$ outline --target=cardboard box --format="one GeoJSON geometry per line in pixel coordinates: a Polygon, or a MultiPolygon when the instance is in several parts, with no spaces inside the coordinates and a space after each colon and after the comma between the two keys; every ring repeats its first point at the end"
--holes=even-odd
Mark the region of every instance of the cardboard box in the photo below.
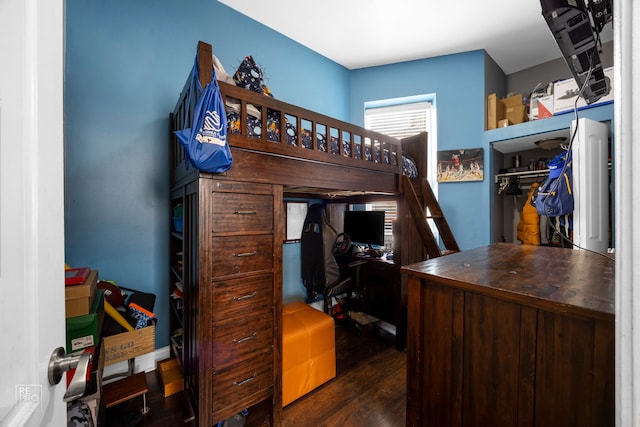
{"type": "Polygon", "coordinates": [[[521,104],[516,106],[505,108],[505,118],[513,124],[519,124],[527,121],[527,109],[525,105],[521,104]]]}
{"type": "Polygon", "coordinates": [[[517,107],[523,105],[523,99],[521,94],[517,94],[519,95],[515,95],[508,97],[504,98],[501,100],[505,108],[505,110],[511,108],[517,107]]]}
{"type": "Polygon", "coordinates": [[[493,93],[493,94],[488,95],[487,102],[487,130],[496,129],[500,120],[504,118],[504,104],[498,99],[497,94],[493,93]]]}
{"type": "Polygon", "coordinates": [[[157,362],[157,369],[160,379],[162,395],[166,398],[183,390],[184,388],[184,378],[177,359],[168,359],[157,362]]]}
{"type": "Polygon", "coordinates": [[[75,317],[87,314],[90,312],[91,305],[97,286],[98,274],[98,270],[91,270],[87,278],[83,284],[65,286],[65,318],[75,317]]]}
{"type": "Polygon", "coordinates": [[[508,119],[512,124],[518,124],[527,121],[526,112],[527,110],[525,105],[523,105],[523,99],[521,94],[520,94],[501,99],[504,105],[505,113],[504,118],[508,119]]]}
{"type": "Polygon", "coordinates": [[[78,298],[90,296],[94,295],[97,284],[98,272],[97,270],[91,270],[87,278],[83,284],[65,286],[65,299],[78,298]]]}
{"type": "Polygon", "coordinates": [[[487,99],[487,130],[495,129],[499,127],[501,122],[506,119],[512,124],[518,124],[527,121],[527,107],[523,103],[523,99],[521,94],[515,95],[501,99],[497,98],[496,94],[490,94],[487,99]]]}
{"type": "Polygon", "coordinates": [[[541,119],[553,116],[554,112],[554,95],[548,95],[538,99],[537,116],[538,119],[541,119]]]}
{"type": "Polygon", "coordinates": [[[91,297],[86,297],[84,298],[77,298],[69,299],[65,300],[65,317],[68,318],[80,316],[84,315],[89,313],[91,306],[90,308],[91,297]]]}
{"type": "Polygon", "coordinates": [[[75,352],[88,347],[92,347],[98,344],[104,316],[104,292],[99,288],[95,294],[93,299],[91,308],[89,314],[68,318],[66,320],[66,341],[67,353],[75,352]]]}
{"type": "MultiPolygon", "coordinates": [[[[565,80],[554,83],[554,115],[565,113],[573,111],[574,105],[579,88],[574,78],[565,80]]],[[[613,87],[614,75],[614,67],[610,67],[603,70],[610,89],[608,93],[593,104],[587,105],[585,99],[580,97],[577,104],[578,111],[584,109],[613,102],[614,98],[613,87]]]]}
{"type": "Polygon", "coordinates": [[[103,337],[102,345],[102,349],[104,353],[104,366],[109,366],[145,354],[155,351],[155,326],[152,325],[147,327],[106,337],[103,337]]]}

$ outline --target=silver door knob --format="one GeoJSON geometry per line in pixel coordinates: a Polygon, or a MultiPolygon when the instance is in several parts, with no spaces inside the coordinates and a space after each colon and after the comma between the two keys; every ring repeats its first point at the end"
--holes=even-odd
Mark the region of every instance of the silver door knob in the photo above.
{"type": "Polygon", "coordinates": [[[63,347],[59,347],[52,352],[49,363],[48,370],[48,378],[50,385],[55,385],[59,383],[62,377],[63,373],[75,367],[76,371],[62,399],[66,402],[79,398],[83,396],[86,388],[86,376],[89,364],[92,358],[92,354],[87,352],[75,355],[67,355],[63,347]]]}

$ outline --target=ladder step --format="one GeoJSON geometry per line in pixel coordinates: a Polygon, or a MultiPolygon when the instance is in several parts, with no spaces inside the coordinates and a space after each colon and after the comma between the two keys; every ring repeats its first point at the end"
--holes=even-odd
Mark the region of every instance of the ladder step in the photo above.
{"type": "Polygon", "coordinates": [[[441,256],[441,251],[433,234],[424,217],[425,212],[422,209],[410,180],[407,176],[403,176],[403,191],[405,195],[405,199],[421,240],[424,247],[429,258],[432,258],[441,256]]]}
{"type": "Polygon", "coordinates": [[[441,216],[442,218],[434,220],[440,234],[440,237],[446,249],[455,252],[459,252],[460,250],[456,240],[444,216],[444,214],[437,200],[427,179],[422,177],[421,184],[421,188],[424,201],[432,216],[441,216]]]}
{"type": "Polygon", "coordinates": [[[424,206],[421,205],[411,181],[408,177],[403,176],[403,189],[410,213],[417,227],[423,244],[430,258],[437,257],[460,251],[457,243],[449,226],[438,202],[426,178],[422,178],[420,187],[424,206]],[[438,230],[444,249],[441,249],[426,221],[429,219],[433,220],[438,230]],[[431,215],[425,215],[425,209],[425,205],[431,215]]]}

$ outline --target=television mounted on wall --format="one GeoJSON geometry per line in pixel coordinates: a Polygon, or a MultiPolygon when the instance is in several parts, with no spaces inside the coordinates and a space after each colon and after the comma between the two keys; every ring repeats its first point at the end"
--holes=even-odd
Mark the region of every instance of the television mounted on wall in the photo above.
{"type": "Polygon", "coordinates": [[[583,87],[582,96],[587,104],[592,104],[608,93],[611,89],[603,70],[600,58],[600,51],[601,47],[600,34],[604,26],[613,19],[612,0],[541,0],[542,14],[579,88],[583,87]]]}

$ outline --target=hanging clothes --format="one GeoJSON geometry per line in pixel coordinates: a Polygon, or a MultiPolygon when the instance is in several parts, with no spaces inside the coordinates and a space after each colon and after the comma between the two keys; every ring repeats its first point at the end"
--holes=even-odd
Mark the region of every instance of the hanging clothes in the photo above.
{"type": "Polygon", "coordinates": [[[523,206],[521,216],[517,226],[517,239],[520,240],[523,244],[540,245],[540,218],[536,208],[531,203],[532,198],[534,195],[539,183],[533,183],[523,206]]]}

